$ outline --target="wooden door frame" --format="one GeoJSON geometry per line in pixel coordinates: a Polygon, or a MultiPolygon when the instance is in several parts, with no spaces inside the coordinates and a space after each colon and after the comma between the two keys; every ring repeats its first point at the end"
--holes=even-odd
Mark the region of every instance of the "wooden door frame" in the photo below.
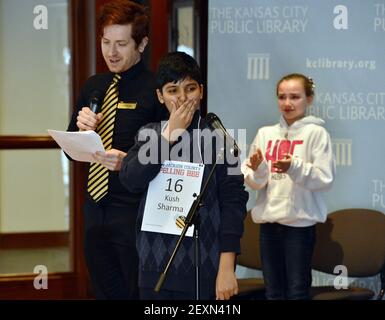
{"type": "MultiPolygon", "coordinates": [[[[83,231],[82,206],[84,199],[84,186],[85,166],[79,163],[72,162],[70,174],[70,248],[70,272],[48,273],[48,290],[36,290],[33,285],[36,274],[12,274],[0,276],[0,299],[87,299],[91,297],[89,283],[83,253],[83,231]]],[[[94,72],[95,64],[93,43],[94,31],[92,27],[94,20],[94,5],[93,0],[69,0],[69,39],[71,55],[71,68],[70,73],[71,85],[70,89],[71,115],[82,86],[88,77],[94,72]]],[[[49,136],[0,136],[0,150],[21,149],[54,149],[59,147],[49,136]]]]}

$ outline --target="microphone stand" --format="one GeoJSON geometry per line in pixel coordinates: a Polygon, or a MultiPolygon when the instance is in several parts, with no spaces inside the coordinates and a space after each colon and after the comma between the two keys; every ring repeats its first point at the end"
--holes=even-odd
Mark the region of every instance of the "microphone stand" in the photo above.
{"type": "Polygon", "coordinates": [[[193,202],[189,211],[186,217],[185,223],[184,227],[166,266],[164,270],[161,274],[155,287],[154,291],[159,292],[166,278],[169,269],[172,263],[189,227],[193,224],[195,224],[194,232],[195,252],[194,256],[195,262],[195,269],[196,291],[196,300],[200,300],[200,271],[199,267],[200,263],[200,254],[199,231],[199,217],[197,213],[199,207],[203,206],[203,201],[207,188],[212,177],[215,171],[217,165],[217,161],[223,157],[224,153],[224,148],[222,148],[217,155],[215,160],[203,187],[201,193],[197,196],[194,192],[194,196],[196,198],[193,202]]]}

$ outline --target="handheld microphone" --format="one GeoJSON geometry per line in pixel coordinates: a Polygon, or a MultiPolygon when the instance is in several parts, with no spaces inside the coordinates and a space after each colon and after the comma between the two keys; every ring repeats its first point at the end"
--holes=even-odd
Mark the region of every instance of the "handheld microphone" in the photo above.
{"type": "Polygon", "coordinates": [[[206,121],[209,126],[211,130],[217,130],[221,132],[221,137],[225,142],[226,145],[230,146],[230,151],[236,158],[241,152],[234,138],[229,135],[218,116],[216,114],[212,113],[208,113],[205,118],[206,121]]]}
{"type": "Polygon", "coordinates": [[[96,90],[92,92],[90,100],[89,107],[93,113],[97,114],[98,113],[101,111],[102,101],[102,95],[100,91],[96,90]]]}

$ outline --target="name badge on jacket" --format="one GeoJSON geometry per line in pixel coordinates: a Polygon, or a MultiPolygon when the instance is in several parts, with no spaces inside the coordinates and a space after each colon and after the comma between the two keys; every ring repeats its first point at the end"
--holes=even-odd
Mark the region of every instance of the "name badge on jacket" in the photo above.
{"type": "Polygon", "coordinates": [[[137,103],[136,102],[132,103],[119,102],[117,106],[117,109],[127,109],[132,110],[136,109],[137,105],[137,103]]]}

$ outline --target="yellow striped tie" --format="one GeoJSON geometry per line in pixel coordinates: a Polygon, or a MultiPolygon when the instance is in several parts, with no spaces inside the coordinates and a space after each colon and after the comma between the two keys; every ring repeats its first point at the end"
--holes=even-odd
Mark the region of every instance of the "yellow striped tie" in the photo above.
{"type": "MultiPolygon", "coordinates": [[[[112,82],[106,93],[103,103],[101,111],[103,115],[102,121],[99,123],[96,131],[101,137],[105,150],[111,149],[113,135],[114,123],[118,101],[118,82],[122,76],[115,74],[112,82]]],[[[108,193],[108,182],[109,170],[100,164],[96,163],[91,163],[88,178],[87,191],[96,203],[108,193]]]]}

